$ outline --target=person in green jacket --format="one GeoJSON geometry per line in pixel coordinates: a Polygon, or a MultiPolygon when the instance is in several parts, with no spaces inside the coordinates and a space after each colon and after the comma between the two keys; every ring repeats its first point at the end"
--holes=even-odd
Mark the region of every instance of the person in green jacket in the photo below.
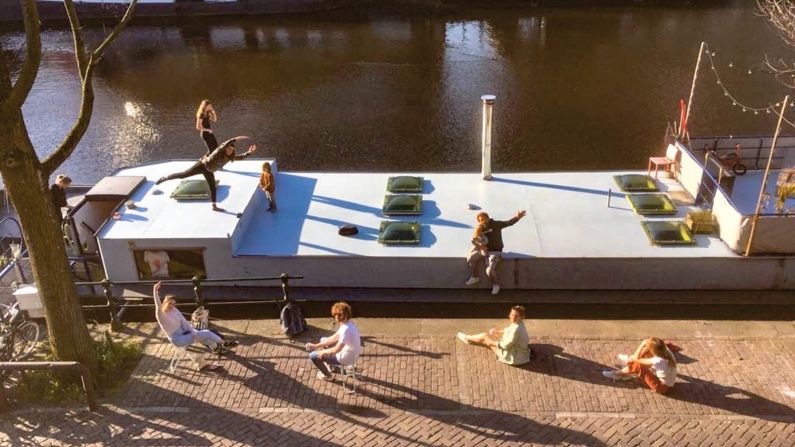
{"type": "Polygon", "coordinates": [[[510,324],[502,330],[494,328],[489,329],[488,332],[472,335],[468,335],[462,332],[457,333],[457,338],[464,343],[469,344],[474,344],[489,347],[496,354],[499,361],[511,365],[521,365],[527,363],[531,360],[531,351],[529,345],[529,336],[524,323],[525,313],[525,308],[522,306],[512,306],[509,316],[510,324]]]}

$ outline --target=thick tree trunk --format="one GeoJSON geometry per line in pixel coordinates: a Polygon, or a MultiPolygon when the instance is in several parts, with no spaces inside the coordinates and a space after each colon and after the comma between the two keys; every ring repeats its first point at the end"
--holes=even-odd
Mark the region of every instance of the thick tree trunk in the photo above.
{"type": "Polygon", "coordinates": [[[81,310],[65,250],[65,245],[59,226],[60,218],[53,207],[48,185],[48,178],[42,172],[42,167],[29,140],[21,112],[17,111],[0,119],[0,143],[4,146],[0,167],[7,190],[21,221],[37,288],[45,308],[46,319],[53,353],[58,360],[80,361],[91,369],[96,370],[97,360],[90,336],[81,310]]]}

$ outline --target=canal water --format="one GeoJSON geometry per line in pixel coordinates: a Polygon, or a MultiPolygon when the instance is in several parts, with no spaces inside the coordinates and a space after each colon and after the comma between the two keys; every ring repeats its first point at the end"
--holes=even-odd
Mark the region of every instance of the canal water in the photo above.
{"type": "MultiPolygon", "coordinates": [[[[195,128],[195,109],[203,97],[213,100],[220,115],[214,127],[219,140],[238,135],[251,135],[259,145],[258,156],[277,157],[282,170],[377,171],[478,171],[480,160],[480,95],[495,94],[494,171],[644,169],[649,154],[660,153],[665,124],[679,118],[678,101],[688,96],[700,41],[708,41],[721,83],[741,102],[735,106],[717,82],[708,58],[704,60],[694,100],[690,128],[692,134],[769,134],[775,129],[774,115],[741,110],[740,104],[763,107],[781,100],[785,90],[758,66],[764,55],[791,56],[770,27],[748,6],[720,8],[634,8],[552,9],[525,7],[488,8],[462,7],[449,12],[399,14],[371,11],[345,11],[305,16],[189,19],[172,24],[130,26],[108,51],[96,74],[96,107],[89,131],[63,170],[79,183],[93,182],[123,166],[176,158],[194,159],[206,152],[195,128]]],[[[39,76],[24,110],[32,140],[42,155],[52,150],[69,130],[79,106],[79,89],[69,31],[52,29],[43,32],[43,59],[39,76]]],[[[5,49],[20,48],[23,34],[9,31],[0,34],[5,49]]],[[[103,31],[93,27],[88,36],[96,43],[103,31]]]]}

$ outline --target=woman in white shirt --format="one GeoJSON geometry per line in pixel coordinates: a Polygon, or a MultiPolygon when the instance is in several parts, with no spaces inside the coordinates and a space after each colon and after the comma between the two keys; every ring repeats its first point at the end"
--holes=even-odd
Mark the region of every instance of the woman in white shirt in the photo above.
{"type": "Polygon", "coordinates": [[[675,384],[677,376],[677,363],[672,353],[661,338],[652,337],[643,341],[632,355],[618,354],[619,361],[627,366],[619,370],[602,371],[605,377],[615,380],[630,380],[638,378],[644,381],[653,392],[663,394],[670,390],[675,384]]]}
{"type": "Polygon", "coordinates": [[[310,358],[319,371],[316,377],[331,382],[335,377],[326,365],[336,365],[349,366],[355,364],[362,350],[359,330],[351,319],[353,314],[350,305],[345,302],[337,302],[332,307],[331,312],[334,319],[340,326],[333,336],[321,338],[319,343],[315,344],[311,343],[306,344],[307,350],[311,350],[310,358]]]}
{"type": "MultiPolygon", "coordinates": [[[[180,347],[186,347],[197,341],[208,346],[214,353],[219,354],[223,352],[223,349],[226,345],[221,337],[215,333],[209,330],[197,330],[188,322],[180,311],[175,306],[176,300],[174,295],[166,295],[161,302],[159,291],[161,287],[161,282],[157,282],[153,288],[153,297],[155,305],[155,310],[156,318],[160,326],[173,345],[180,347]]],[[[228,346],[233,346],[233,341],[228,346]]]]}

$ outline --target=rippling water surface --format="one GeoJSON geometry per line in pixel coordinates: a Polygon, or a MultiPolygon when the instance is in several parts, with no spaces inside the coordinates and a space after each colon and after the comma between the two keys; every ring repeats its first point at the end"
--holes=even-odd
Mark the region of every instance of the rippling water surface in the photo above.
{"type": "MultiPolygon", "coordinates": [[[[97,100],[91,128],[63,170],[80,183],[93,182],[122,166],[175,158],[197,158],[205,151],[194,125],[194,112],[201,98],[212,98],[221,116],[215,127],[219,140],[242,134],[255,136],[263,156],[275,157],[286,170],[479,171],[480,94],[495,94],[494,171],[574,170],[643,168],[650,153],[659,149],[666,123],[678,117],[677,101],[688,96],[699,43],[706,39],[714,53],[715,68],[725,84],[743,103],[762,106],[780,100],[784,90],[756,66],[764,54],[788,56],[771,29],[749,9],[653,9],[649,8],[529,9],[461,9],[454,13],[399,16],[369,12],[337,12],[325,15],[192,20],[172,25],[129,27],[108,52],[95,79],[97,100]]],[[[37,82],[24,110],[33,142],[43,155],[58,144],[72,124],[80,100],[69,31],[49,30],[43,33],[44,58],[37,82]]],[[[693,134],[765,134],[774,131],[773,115],[744,112],[723,95],[707,60],[696,91],[690,128],[693,134]]],[[[5,49],[21,45],[21,33],[0,33],[5,49]]],[[[97,41],[102,30],[92,29],[89,36],[97,41]]]]}

